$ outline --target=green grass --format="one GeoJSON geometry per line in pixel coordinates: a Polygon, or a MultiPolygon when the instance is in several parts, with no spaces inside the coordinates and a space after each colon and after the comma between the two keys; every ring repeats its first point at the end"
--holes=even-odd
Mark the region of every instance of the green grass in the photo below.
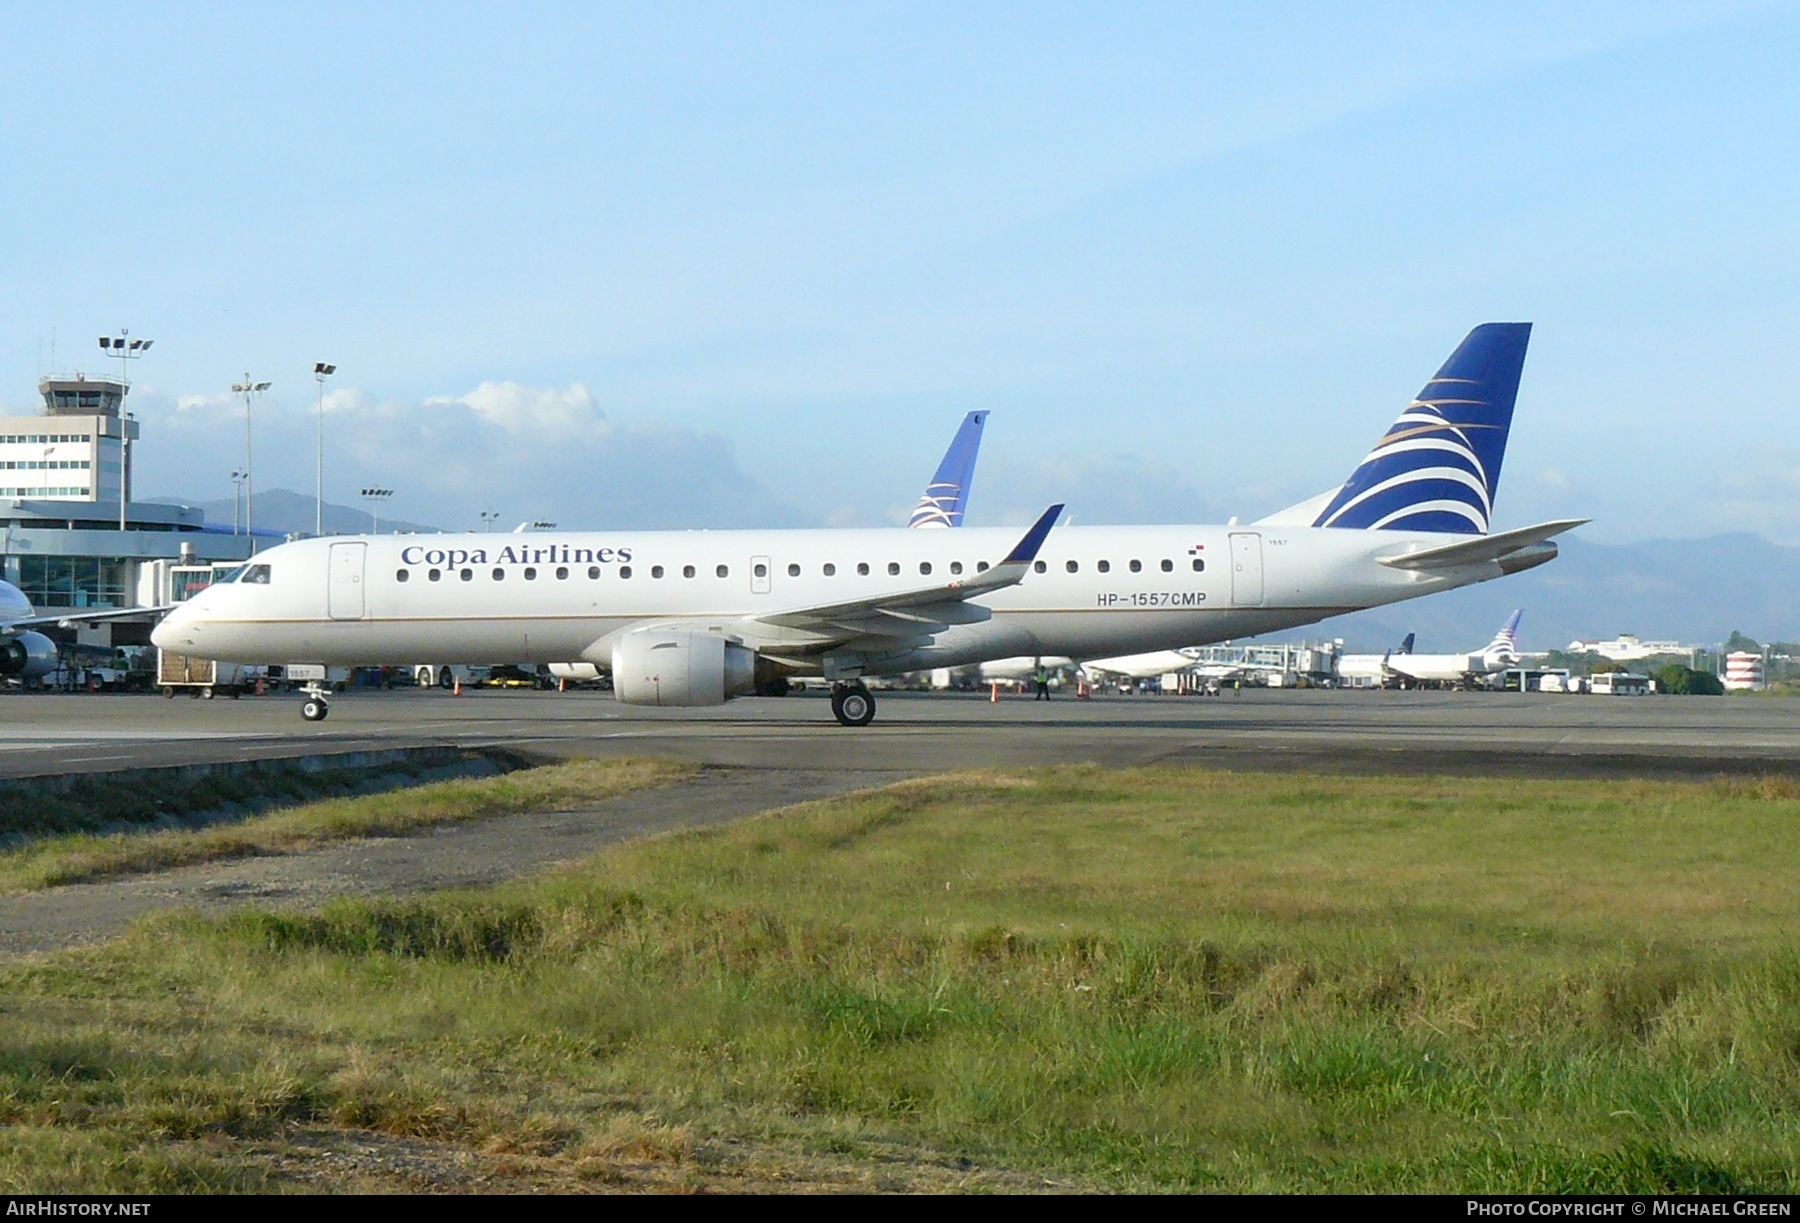
{"type": "Polygon", "coordinates": [[[403,835],[430,826],[535,810],[555,810],[679,780],[691,774],[691,769],[661,761],[624,759],[580,762],[520,771],[495,777],[441,781],[380,794],[307,802],[230,822],[195,828],[156,828],[42,837],[0,851],[0,894],[233,858],[300,852],[330,841],[359,837],[403,835]]]}
{"type": "Polygon", "coordinates": [[[955,1187],[1500,1192],[1796,1191],[1800,1186],[1800,891],[1790,884],[1800,842],[1800,791],[1785,782],[1682,784],[1344,778],[1073,768],[941,778],[615,849],[574,870],[490,892],[222,918],[164,917],[111,946],[0,971],[0,1189],[31,1192],[72,1186],[70,1165],[108,1186],[256,1187],[294,1182],[291,1149],[353,1131],[463,1159],[437,1181],[351,1168],[325,1184],[357,1187],[601,1185],[955,1187]]]}

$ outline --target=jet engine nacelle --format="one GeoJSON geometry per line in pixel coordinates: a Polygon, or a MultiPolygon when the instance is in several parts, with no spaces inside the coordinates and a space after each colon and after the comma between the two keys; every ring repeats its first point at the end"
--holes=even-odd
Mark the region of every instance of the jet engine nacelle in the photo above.
{"type": "Polygon", "coordinates": [[[52,640],[40,633],[26,631],[10,637],[0,638],[0,676],[33,679],[49,675],[58,665],[57,647],[52,640]]]}
{"type": "Polygon", "coordinates": [[[755,691],[756,652],[712,634],[680,630],[644,630],[625,634],[613,644],[612,670],[615,698],[624,703],[663,706],[705,706],[721,704],[731,697],[755,691]]]}

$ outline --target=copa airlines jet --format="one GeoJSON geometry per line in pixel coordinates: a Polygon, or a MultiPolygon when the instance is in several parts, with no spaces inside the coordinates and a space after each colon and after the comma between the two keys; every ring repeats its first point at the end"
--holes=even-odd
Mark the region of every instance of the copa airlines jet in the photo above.
{"type": "MultiPolygon", "coordinates": [[[[315,539],[282,544],[178,608],[153,633],[156,645],[179,652],[224,660],[300,659],[348,666],[419,657],[595,662],[611,669],[617,699],[632,704],[705,707],[754,690],[760,677],[818,674],[833,683],[833,713],[845,725],[866,725],[876,707],[861,678],[1021,655],[1096,658],[1244,637],[1487,580],[1543,564],[1557,554],[1550,539],[1583,521],[1567,519],[1490,535],[1492,509],[1530,324],[1488,324],[1474,329],[1339,490],[1250,526],[1070,527],[1051,533],[1061,506],[1052,507],[1022,536],[996,529],[619,532],[315,539]]],[[[314,721],[327,713],[324,694],[314,689],[301,712],[314,721]]]]}
{"type": "Polygon", "coordinates": [[[1401,649],[1380,655],[1344,655],[1339,662],[1340,679],[1365,679],[1381,685],[1431,683],[1467,684],[1480,683],[1517,664],[1519,659],[1516,636],[1523,609],[1514,611],[1487,645],[1469,653],[1441,655],[1411,653],[1412,634],[1408,636],[1401,649]]]}

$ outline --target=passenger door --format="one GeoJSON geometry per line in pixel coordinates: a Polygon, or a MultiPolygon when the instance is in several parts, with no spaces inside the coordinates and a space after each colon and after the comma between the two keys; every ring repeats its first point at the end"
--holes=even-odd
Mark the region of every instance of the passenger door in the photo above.
{"type": "Polygon", "coordinates": [[[1264,580],[1261,535],[1256,533],[1233,533],[1229,536],[1232,568],[1232,605],[1237,606],[1260,606],[1264,599],[1264,580]]]}
{"type": "Polygon", "coordinates": [[[335,620],[354,620],[363,618],[365,611],[364,572],[367,544],[359,543],[334,543],[330,545],[328,600],[328,616],[335,620]]]}

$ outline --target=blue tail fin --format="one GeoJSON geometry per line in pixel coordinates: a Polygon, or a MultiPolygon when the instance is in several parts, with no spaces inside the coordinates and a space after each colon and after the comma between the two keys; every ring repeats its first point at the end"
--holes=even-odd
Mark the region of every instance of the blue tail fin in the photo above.
{"type": "Polygon", "coordinates": [[[1400,644],[1396,652],[1402,655],[1409,655],[1413,652],[1416,634],[1410,631],[1404,638],[1400,644]]]}
{"type": "Polygon", "coordinates": [[[953,527],[961,525],[969,493],[987,411],[974,411],[967,414],[937,470],[909,521],[908,527],[953,527]]]}
{"type": "Polygon", "coordinates": [[[1516,634],[1524,609],[1518,609],[1511,614],[1493,639],[1484,649],[1483,653],[1503,652],[1516,656],[1517,652],[1516,634]]]}
{"type": "Polygon", "coordinates": [[[1313,526],[1487,534],[1490,528],[1493,505],[1531,327],[1528,323],[1489,323],[1474,328],[1317,517],[1313,526]]]}

